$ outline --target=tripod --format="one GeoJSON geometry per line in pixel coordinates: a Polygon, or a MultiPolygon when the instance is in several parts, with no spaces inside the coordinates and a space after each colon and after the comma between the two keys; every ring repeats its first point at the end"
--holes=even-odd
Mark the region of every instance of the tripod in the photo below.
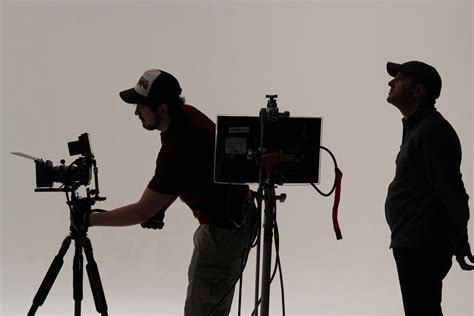
{"type": "Polygon", "coordinates": [[[77,316],[81,315],[81,303],[83,296],[83,257],[82,252],[84,251],[87,261],[86,268],[97,312],[105,316],[107,315],[107,305],[97,265],[94,259],[92,247],[90,240],[87,236],[87,231],[81,233],[71,225],[70,229],[70,233],[63,241],[58,253],[53,260],[34,298],[33,303],[28,313],[28,316],[34,316],[36,311],[44,302],[63,264],[63,259],[70,245],[72,240],[74,240],[75,250],[73,262],[73,296],[75,303],[74,315],[77,316]]]}
{"type": "Polygon", "coordinates": [[[82,227],[75,222],[74,215],[90,212],[91,207],[96,201],[106,199],[98,196],[98,190],[94,192],[95,196],[91,197],[90,191],[88,191],[88,196],[83,198],[79,197],[74,189],[69,188],[63,189],[39,189],[34,190],[40,192],[53,192],[60,191],[71,192],[72,200],[68,198],[68,202],[71,212],[71,218],[70,233],[64,240],[57,254],[53,260],[33,300],[33,303],[28,313],[28,316],[34,316],[39,306],[42,306],[63,264],[63,259],[67,252],[72,241],[74,241],[75,251],[73,261],[73,296],[75,303],[74,316],[81,316],[81,304],[83,296],[83,251],[87,260],[86,268],[97,312],[103,316],[107,316],[107,305],[97,265],[94,259],[91,242],[87,235],[87,228],[82,227]]]}

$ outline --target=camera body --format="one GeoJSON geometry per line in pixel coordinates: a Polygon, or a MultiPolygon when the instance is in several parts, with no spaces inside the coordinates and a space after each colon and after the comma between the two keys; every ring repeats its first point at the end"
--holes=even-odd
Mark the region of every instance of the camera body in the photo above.
{"type": "Polygon", "coordinates": [[[95,161],[91,149],[88,134],[84,133],[79,136],[78,141],[69,142],[68,145],[70,156],[81,155],[81,156],[69,165],[66,165],[64,160],[61,160],[61,164],[55,167],[50,160],[39,159],[35,160],[36,172],[36,184],[37,188],[49,188],[53,187],[54,183],[60,183],[67,187],[76,188],[82,185],[87,186],[90,182],[92,178],[92,170],[95,165],[95,161]]]}
{"type": "Polygon", "coordinates": [[[39,188],[52,187],[56,183],[61,183],[67,186],[73,186],[88,185],[92,178],[92,168],[82,159],[70,165],[65,165],[65,161],[61,159],[61,164],[58,166],[54,166],[50,160],[45,161],[41,159],[35,161],[36,169],[36,187],[39,188]]]}

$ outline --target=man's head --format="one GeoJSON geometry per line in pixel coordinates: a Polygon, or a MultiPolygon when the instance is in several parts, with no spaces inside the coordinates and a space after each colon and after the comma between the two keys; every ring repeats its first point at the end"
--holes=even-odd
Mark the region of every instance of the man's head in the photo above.
{"type": "Polygon", "coordinates": [[[120,96],[124,102],[137,105],[135,113],[140,119],[144,127],[149,130],[159,129],[163,130],[163,123],[166,129],[168,122],[179,110],[180,106],[184,103],[184,99],[180,95],[182,90],[178,81],[174,76],[162,70],[156,69],[145,71],[137,83],[133,88],[120,92],[120,96]]]}
{"type": "Polygon", "coordinates": [[[120,92],[120,96],[124,102],[132,104],[142,104],[150,106],[163,104],[172,102],[179,98],[182,90],[178,81],[174,76],[162,70],[156,69],[145,71],[137,83],[133,88],[120,92]]]}
{"type": "MultiPolygon", "coordinates": [[[[425,105],[434,105],[436,100],[440,94],[442,84],[440,75],[435,68],[425,63],[418,61],[411,61],[401,64],[390,62],[387,63],[387,71],[394,79],[389,82],[391,88],[387,101],[398,107],[400,106],[399,102],[405,102],[416,101],[425,105]],[[407,99],[411,96],[413,100],[407,99]],[[401,100],[402,96],[406,99],[401,100]]],[[[406,106],[408,104],[402,104],[406,106]]]]}

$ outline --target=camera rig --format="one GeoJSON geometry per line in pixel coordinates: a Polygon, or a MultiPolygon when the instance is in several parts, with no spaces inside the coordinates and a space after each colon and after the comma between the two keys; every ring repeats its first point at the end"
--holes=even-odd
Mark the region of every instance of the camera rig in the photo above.
{"type": "Polygon", "coordinates": [[[94,259],[91,241],[87,235],[88,227],[78,220],[91,212],[91,206],[97,201],[105,200],[105,197],[99,197],[98,170],[96,161],[91,149],[88,134],[84,133],[79,136],[77,141],[68,142],[69,153],[71,156],[82,155],[67,166],[64,159],[60,160],[60,165],[56,166],[50,161],[36,158],[19,152],[12,153],[35,161],[36,171],[36,187],[35,192],[65,192],[70,212],[70,233],[64,240],[57,254],[54,258],[33,300],[28,316],[34,316],[39,306],[43,304],[63,264],[63,259],[72,241],[74,241],[75,249],[73,264],[73,297],[75,302],[74,315],[81,316],[81,304],[83,296],[83,252],[87,259],[86,268],[97,312],[104,316],[107,316],[107,305],[97,265],[94,259]],[[88,187],[94,175],[95,189],[86,188],[86,197],[81,197],[77,191],[81,186],[88,187]],[[53,187],[55,183],[60,183],[60,187],[53,187]]]}
{"type": "Polygon", "coordinates": [[[70,165],[66,165],[64,159],[60,160],[60,165],[56,166],[49,160],[35,159],[36,175],[36,187],[35,192],[54,192],[58,191],[69,192],[75,192],[81,185],[88,186],[92,179],[92,175],[94,175],[94,180],[95,188],[87,190],[88,197],[94,200],[104,200],[105,198],[99,196],[98,170],[95,158],[92,152],[88,135],[86,132],[79,136],[77,141],[68,142],[68,147],[70,156],[80,155],[82,156],[73,161],[70,165]],[[54,183],[60,183],[63,185],[58,188],[53,188],[54,183]]]}
{"type": "MultiPolygon", "coordinates": [[[[84,133],[79,136],[77,141],[68,142],[68,147],[70,156],[82,155],[67,166],[64,159],[60,160],[60,165],[56,166],[49,160],[35,159],[36,175],[36,187],[35,192],[66,192],[67,202],[70,209],[71,218],[76,218],[79,213],[90,212],[92,206],[97,201],[102,201],[107,198],[99,196],[98,169],[94,154],[92,152],[88,134],[84,133]],[[76,191],[82,186],[88,186],[94,176],[94,189],[86,188],[86,197],[81,197],[76,191]],[[54,183],[61,183],[61,187],[55,188],[53,187],[54,183]]],[[[71,221],[71,225],[77,230],[80,230],[75,221],[71,221]]]]}

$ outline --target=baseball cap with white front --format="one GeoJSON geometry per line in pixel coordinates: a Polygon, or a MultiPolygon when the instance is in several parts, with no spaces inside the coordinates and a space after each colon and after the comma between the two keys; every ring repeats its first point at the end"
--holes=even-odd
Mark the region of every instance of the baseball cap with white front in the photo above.
{"type": "Polygon", "coordinates": [[[150,105],[158,103],[165,103],[170,100],[172,100],[180,96],[182,90],[178,81],[174,76],[162,70],[157,69],[153,69],[145,72],[140,78],[135,87],[120,92],[120,97],[124,102],[132,104],[141,104],[150,105]]]}

